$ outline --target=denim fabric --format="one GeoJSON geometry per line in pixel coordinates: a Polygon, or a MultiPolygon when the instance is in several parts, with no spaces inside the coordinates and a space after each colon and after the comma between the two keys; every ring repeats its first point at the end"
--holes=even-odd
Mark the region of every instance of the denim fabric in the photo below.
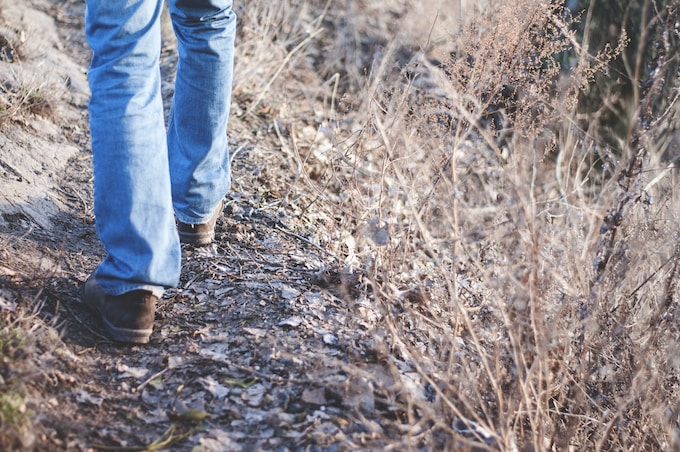
{"type": "Polygon", "coordinates": [[[169,9],[178,43],[179,58],[174,97],[167,129],[164,120],[159,62],[161,45],[160,17],[164,0],[87,0],[86,17],[86,36],[93,53],[88,75],[92,95],[89,106],[94,174],[95,217],[98,234],[108,254],[95,272],[95,278],[107,294],[116,295],[139,289],[150,290],[159,297],[165,288],[178,285],[181,266],[181,250],[174,217],[185,223],[194,224],[207,222],[230,187],[229,155],[226,131],[230,105],[236,20],[231,0],[169,0],[169,9]]]}

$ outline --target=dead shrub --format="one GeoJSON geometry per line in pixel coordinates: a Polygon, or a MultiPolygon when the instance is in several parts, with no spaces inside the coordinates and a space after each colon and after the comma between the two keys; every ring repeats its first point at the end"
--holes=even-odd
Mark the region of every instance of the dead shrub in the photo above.
{"type": "MultiPolygon", "coordinates": [[[[629,137],[615,153],[598,139],[601,135],[579,127],[585,120],[577,104],[593,82],[607,76],[608,63],[625,47],[626,37],[594,54],[580,45],[565,11],[551,1],[527,1],[490,8],[462,32],[456,51],[447,59],[433,59],[424,51],[413,51],[405,61],[402,57],[404,36],[387,35],[365,79],[357,75],[366,64],[360,61],[346,71],[348,110],[341,122],[326,116],[308,140],[298,140],[296,151],[307,172],[304,180],[319,196],[316,206],[334,212],[343,228],[327,245],[364,277],[366,294],[383,308],[384,318],[374,332],[389,353],[385,357],[401,373],[401,385],[394,386],[395,398],[413,408],[406,416],[414,444],[547,450],[580,449],[672,448],[677,442],[677,361],[671,351],[679,346],[676,306],[678,205],[670,168],[662,173],[647,149],[666,152],[670,125],[677,121],[677,99],[670,99],[663,110],[644,111],[655,119],[642,121],[642,109],[628,122],[629,137]],[[578,57],[565,75],[556,57],[568,50],[578,57]]],[[[335,22],[328,40],[354,34],[363,24],[335,22]]],[[[368,37],[362,35],[349,46],[354,49],[368,37]]],[[[337,58],[347,65],[353,58],[337,58]]]]}

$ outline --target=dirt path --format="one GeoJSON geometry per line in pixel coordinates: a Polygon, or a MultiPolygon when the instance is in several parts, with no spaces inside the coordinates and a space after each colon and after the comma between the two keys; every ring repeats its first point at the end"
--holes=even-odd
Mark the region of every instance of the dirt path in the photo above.
{"type": "MultiPolygon", "coordinates": [[[[124,450],[164,449],[179,450],[318,449],[377,446],[385,433],[378,417],[394,418],[403,415],[395,400],[387,400],[355,364],[390,385],[392,371],[379,364],[383,344],[366,333],[380,317],[368,301],[350,290],[360,282],[351,275],[338,275],[339,259],[319,246],[319,236],[333,220],[318,212],[305,211],[282,200],[293,178],[285,169],[293,164],[285,153],[273,152],[265,130],[260,141],[240,139],[238,130],[268,126],[237,118],[233,119],[234,187],[218,225],[216,243],[208,249],[185,249],[183,276],[179,289],[168,291],[158,306],[154,333],[148,346],[118,346],[100,335],[100,324],[78,302],[79,287],[103,255],[93,226],[90,161],[86,128],[86,104],[81,94],[77,100],[72,86],[62,99],[72,99],[49,114],[51,122],[37,114],[31,123],[13,123],[31,139],[11,141],[15,152],[37,152],[30,144],[44,139],[72,149],[65,167],[55,168],[47,186],[49,197],[46,219],[40,224],[25,209],[5,210],[0,228],[2,254],[3,308],[18,308],[22,303],[53,327],[43,327],[35,333],[37,348],[31,359],[40,373],[25,380],[34,393],[30,409],[36,412],[34,437],[25,440],[39,450],[89,450],[93,448],[124,450]]],[[[34,0],[33,9],[56,19],[59,39],[48,52],[62,52],[84,72],[88,57],[82,36],[83,3],[34,0]]],[[[171,74],[175,47],[167,45],[163,55],[164,74],[171,74]]],[[[171,83],[165,83],[165,94],[168,99],[171,83]]]]}

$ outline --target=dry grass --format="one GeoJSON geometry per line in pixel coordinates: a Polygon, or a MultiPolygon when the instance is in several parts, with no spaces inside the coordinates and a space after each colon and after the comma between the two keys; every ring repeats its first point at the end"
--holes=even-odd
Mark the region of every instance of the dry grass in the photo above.
{"type": "MultiPolygon", "coordinates": [[[[397,370],[401,383],[385,389],[376,375],[374,384],[409,407],[394,429],[403,433],[394,445],[449,447],[474,444],[503,449],[670,449],[678,446],[678,313],[677,309],[678,209],[675,168],[663,160],[678,120],[677,84],[648,127],[641,127],[641,111],[630,111],[627,135],[616,149],[601,143],[593,131],[579,128],[578,98],[627,41],[593,56],[581,49],[561,9],[542,1],[526,1],[478,17],[458,35],[450,34],[456,52],[433,60],[420,30],[409,30],[409,6],[399,2],[358,2],[321,8],[324,32],[292,66],[309,78],[309,69],[318,73],[314,90],[325,88],[326,109],[307,119],[313,130],[292,130],[283,142],[304,169],[298,183],[317,195],[306,207],[331,212],[340,228],[329,234],[328,248],[345,258],[347,268],[362,274],[367,297],[382,307],[382,320],[374,332],[378,351],[397,370]],[[554,55],[569,48],[576,59],[568,74],[562,74],[554,55]],[[328,83],[334,73],[339,83],[328,83]]],[[[285,111],[304,109],[288,98],[285,111]]]]}
{"type": "Polygon", "coordinates": [[[0,15],[0,124],[10,121],[20,122],[35,115],[50,118],[54,111],[55,104],[60,101],[63,96],[63,86],[56,82],[52,74],[43,74],[35,69],[36,61],[28,61],[30,67],[26,68],[24,62],[25,56],[23,48],[27,42],[36,38],[32,34],[39,33],[39,30],[31,30],[15,29],[0,15]]]}
{"type": "Polygon", "coordinates": [[[26,391],[21,382],[23,376],[22,356],[26,339],[25,329],[19,324],[3,317],[0,332],[0,376],[1,380],[0,393],[0,427],[8,434],[0,436],[0,445],[5,449],[14,449],[24,446],[29,446],[32,442],[32,428],[31,417],[26,405],[26,391]]]}

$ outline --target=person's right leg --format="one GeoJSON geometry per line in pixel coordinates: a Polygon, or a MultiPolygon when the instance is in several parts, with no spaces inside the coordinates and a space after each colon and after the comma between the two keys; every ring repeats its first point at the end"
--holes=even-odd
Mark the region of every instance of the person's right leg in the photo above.
{"type": "Polygon", "coordinates": [[[100,311],[110,334],[116,339],[128,342],[146,342],[153,322],[153,299],[161,296],[165,287],[176,286],[180,277],[181,251],[173,215],[166,135],[160,87],[160,18],[163,0],[86,0],[86,36],[93,53],[88,75],[91,91],[89,108],[94,172],[95,217],[98,234],[107,251],[107,256],[84,286],[83,301],[100,311]]]}
{"type": "Polygon", "coordinates": [[[231,183],[228,145],[226,133],[231,97],[236,17],[230,0],[169,0],[170,13],[178,43],[179,58],[175,86],[175,92],[168,127],[168,147],[174,209],[179,223],[179,233],[182,241],[200,245],[211,241],[214,222],[231,183]]]}

